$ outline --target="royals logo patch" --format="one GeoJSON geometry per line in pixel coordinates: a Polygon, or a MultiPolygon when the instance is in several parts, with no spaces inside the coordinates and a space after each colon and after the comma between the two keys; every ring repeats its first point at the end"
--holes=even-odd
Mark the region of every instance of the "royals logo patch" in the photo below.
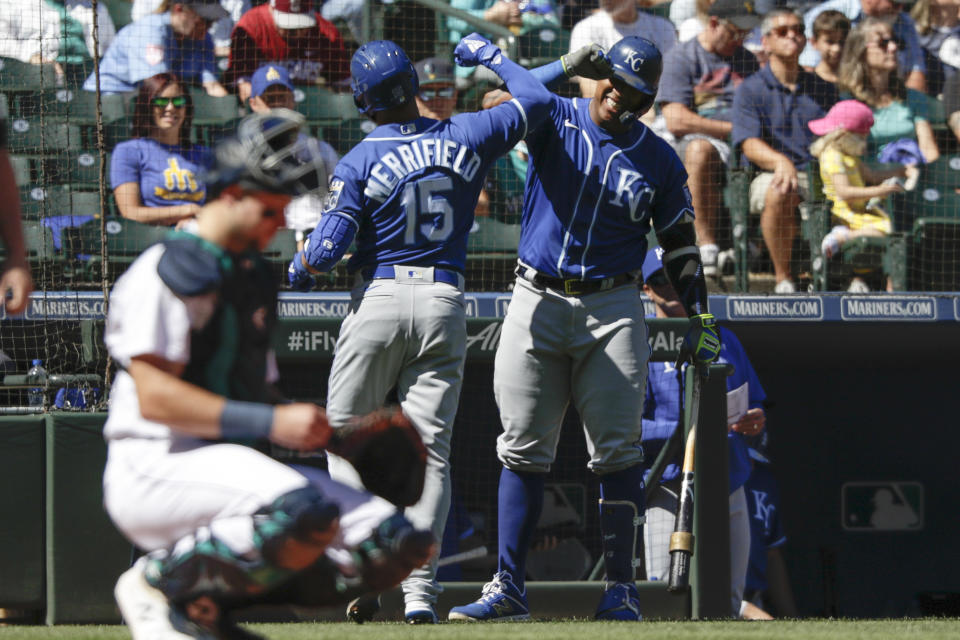
{"type": "Polygon", "coordinates": [[[327,212],[331,211],[336,207],[343,188],[343,181],[339,179],[333,179],[330,184],[328,193],[324,201],[322,211],[327,212]]]}

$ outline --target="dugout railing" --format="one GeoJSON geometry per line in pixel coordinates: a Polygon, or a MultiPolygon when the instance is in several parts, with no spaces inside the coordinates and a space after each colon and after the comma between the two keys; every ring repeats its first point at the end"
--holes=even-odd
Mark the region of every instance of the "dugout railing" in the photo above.
{"type": "MultiPolygon", "coordinates": [[[[0,493],[0,510],[9,516],[0,532],[0,607],[18,613],[21,620],[51,624],[117,622],[119,618],[112,597],[112,585],[131,560],[131,546],[116,532],[102,508],[101,479],[106,450],[101,434],[105,413],[52,412],[44,415],[0,416],[0,486],[18,488],[0,493]]],[[[715,365],[703,389],[697,441],[696,507],[694,525],[696,540],[690,591],[677,595],[668,593],[664,583],[638,582],[645,617],[673,619],[725,617],[729,612],[729,571],[725,367],[715,365]]],[[[326,377],[339,319],[282,322],[277,342],[282,379],[312,371],[311,381],[319,386],[326,377]],[[316,350],[290,350],[291,337],[309,331],[316,350]]],[[[534,617],[590,617],[600,593],[600,581],[528,581],[528,597],[534,617]]],[[[500,319],[471,319],[469,333],[474,339],[467,361],[467,376],[489,377],[500,319]]],[[[676,346],[682,338],[685,322],[652,320],[650,341],[655,359],[675,359],[675,351],[661,345],[676,346]]],[[[476,599],[483,582],[447,582],[438,609],[443,616],[450,607],[476,599]]],[[[489,464],[477,469],[480,456],[455,457],[452,464],[454,478],[468,476],[479,488],[482,477],[494,478],[500,468],[489,464]]],[[[459,416],[485,411],[491,421],[492,396],[464,389],[459,416]]],[[[382,619],[402,619],[402,598],[397,589],[385,595],[382,619]]],[[[299,619],[303,611],[268,609],[253,612],[256,619],[299,619]]],[[[342,607],[307,612],[312,619],[342,620],[342,607]]],[[[561,440],[583,441],[581,430],[567,427],[561,440]]],[[[468,436],[467,427],[458,420],[454,440],[468,436]]],[[[495,505],[495,485],[485,484],[492,493],[478,497],[495,505]]],[[[596,502],[587,505],[586,517],[596,519],[596,502]]],[[[468,444],[473,449],[485,445],[493,452],[494,441],[468,444]]],[[[496,549],[496,539],[486,539],[487,549],[496,549]]],[[[7,382],[23,384],[23,380],[10,378],[7,382]]]]}

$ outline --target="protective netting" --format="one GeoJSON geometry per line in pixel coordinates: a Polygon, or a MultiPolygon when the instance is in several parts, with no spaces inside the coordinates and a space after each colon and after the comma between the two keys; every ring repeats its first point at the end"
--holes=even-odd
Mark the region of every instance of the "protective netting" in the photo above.
{"type": "MultiPolygon", "coordinates": [[[[852,29],[837,18],[814,36],[813,14],[824,6],[792,2],[806,15],[780,14],[748,33],[726,17],[710,16],[710,4],[675,1],[639,7],[633,2],[440,0],[280,2],[289,14],[317,10],[332,21],[319,31],[284,32],[284,43],[260,44],[252,14],[272,15],[270,3],[222,0],[229,17],[211,26],[209,41],[202,39],[206,22],[183,23],[185,3],[154,0],[5,0],[0,3],[0,109],[7,115],[8,150],[16,177],[36,294],[25,319],[4,319],[0,348],[9,357],[8,372],[23,374],[38,357],[51,375],[107,374],[108,366],[96,339],[109,287],[123,269],[170,225],[193,216],[204,187],[195,183],[207,147],[234,129],[238,118],[251,108],[246,72],[277,57],[293,83],[293,106],[306,116],[308,130],[341,157],[373,128],[354,108],[345,64],[361,41],[393,38],[417,61],[435,57],[421,92],[421,109],[439,116],[482,108],[483,95],[498,83],[481,71],[443,68],[460,36],[479,29],[527,67],[545,63],[585,41],[610,46],[611,33],[637,32],[667,51],[659,104],[643,121],[672,141],[686,166],[711,288],[716,292],[846,290],[955,291],[960,283],[960,176],[956,4],[920,0],[910,16],[897,4],[876,23],[858,14],[852,29]],[[177,153],[133,157],[128,145],[138,135],[136,97],[146,67],[181,71],[179,93],[187,97],[184,141],[177,153]],[[842,98],[857,96],[866,103],[876,122],[860,159],[865,172],[831,152],[814,159],[808,147],[818,137],[804,128],[842,98]],[[804,46],[796,25],[803,24],[816,47],[830,39],[853,39],[843,51],[853,67],[876,68],[873,76],[811,66],[819,76],[839,75],[842,87],[783,73],[785,43],[804,46]],[[871,200],[862,189],[846,199],[857,216],[847,216],[838,202],[836,174],[855,187],[857,178],[895,178],[905,164],[916,164],[917,176],[871,200]],[[762,83],[749,84],[749,76],[769,57],[777,58],[762,83]],[[732,40],[737,64],[717,44],[732,40]],[[815,116],[795,105],[805,100],[821,109],[815,116]],[[175,32],[166,40],[151,40],[166,25],[175,32]],[[758,140],[779,155],[767,156],[751,140],[758,140]],[[96,42],[104,56],[95,74],[96,42]],[[880,89],[868,84],[882,74],[886,79],[880,89]],[[125,57],[111,58],[111,48],[123,48],[125,57]],[[123,185],[138,186],[133,199],[123,185]],[[178,43],[180,54],[163,48],[178,43]]],[[[515,262],[527,156],[522,144],[493,166],[480,201],[466,268],[468,290],[508,291],[515,262]]],[[[280,283],[298,241],[316,222],[317,206],[307,205],[267,251],[280,283]]],[[[350,280],[342,265],[316,284],[321,291],[348,289],[350,280]]],[[[567,97],[591,92],[589,84],[570,81],[557,91],[567,97]]],[[[7,399],[11,405],[24,405],[23,388],[7,399]]],[[[170,97],[165,84],[147,98],[170,97]]],[[[547,176],[551,180],[576,180],[577,176],[547,176]]]]}

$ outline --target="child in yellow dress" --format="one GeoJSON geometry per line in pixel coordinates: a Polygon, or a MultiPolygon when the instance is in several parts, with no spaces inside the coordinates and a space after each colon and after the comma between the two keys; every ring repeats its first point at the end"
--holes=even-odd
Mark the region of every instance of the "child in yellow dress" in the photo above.
{"type": "MultiPolygon", "coordinates": [[[[812,132],[820,136],[811,146],[811,153],[818,158],[824,194],[833,204],[831,211],[835,225],[822,241],[821,250],[827,259],[837,254],[844,243],[853,238],[867,236],[883,236],[892,232],[892,219],[879,205],[879,200],[893,193],[904,191],[903,177],[914,182],[918,174],[916,167],[905,166],[884,170],[872,170],[862,163],[861,158],[866,148],[866,138],[874,122],[872,112],[868,106],[856,100],[843,100],[834,105],[824,118],[811,121],[808,125],[812,132]]],[[[859,277],[854,277],[850,284],[850,292],[867,292],[870,287],[859,277]]]]}

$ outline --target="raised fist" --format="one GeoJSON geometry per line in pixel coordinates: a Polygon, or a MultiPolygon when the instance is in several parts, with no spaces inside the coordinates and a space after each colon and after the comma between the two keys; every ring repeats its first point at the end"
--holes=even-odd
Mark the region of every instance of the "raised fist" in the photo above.
{"type": "Polygon", "coordinates": [[[459,66],[470,67],[479,65],[500,64],[502,55],[500,49],[479,33],[474,32],[461,40],[454,52],[454,60],[459,66]]]}

